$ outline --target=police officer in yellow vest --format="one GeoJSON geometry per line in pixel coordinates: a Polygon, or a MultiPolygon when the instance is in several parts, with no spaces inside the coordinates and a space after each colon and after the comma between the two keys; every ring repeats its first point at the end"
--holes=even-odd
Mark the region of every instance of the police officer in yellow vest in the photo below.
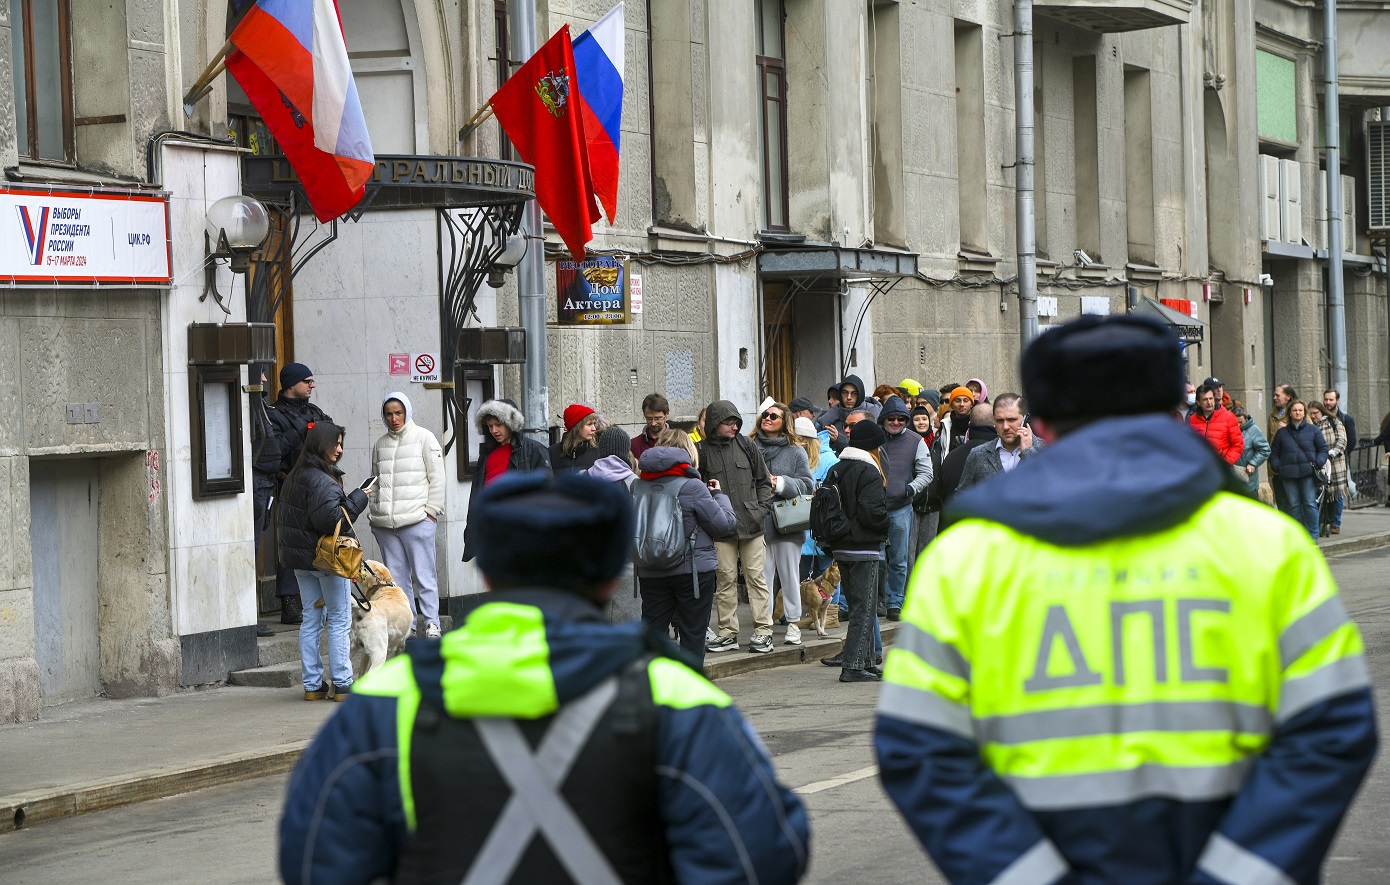
{"type": "Polygon", "coordinates": [[[292,775],[279,832],[279,868],[285,882],[336,885],[388,880],[394,883],[583,883],[589,885],[742,882],[794,884],[807,869],[808,817],[799,800],[779,782],[762,745],[727,696],[684,662],[679,648],[634,623],[611,625],[601,609],[629,555],[634,522],[625,488],[580,475],[508,474],[480,493],[474,512],[479,567],[491,592],[477,596],[458,627],[437,640],[413,640],[402,654],[355,684],[353,696],[324,724],[292,775]]]}
{"type": "Polygon", "coordinates": [[[960,494],[953,505],[960,522],[928,548],[912,574],[898,638],[887,659],[875,738],[884,786],[929,854],[952,883],[1167,885],[1174,883],[1312,883],[1377,747],[1375,719],[1360,635],[1341,605],[1326,563],[1303,530],[1288,517],[1225,488],[1229,471],[1204,441],[1170,416],[1184,396],[1183,365],[1178,343],[1164,326],[1136,317],[1085,317],[1043,335],[1024,353],[1020,368],[1027,400],[1051,446],[1016,469],[960,494]]]}

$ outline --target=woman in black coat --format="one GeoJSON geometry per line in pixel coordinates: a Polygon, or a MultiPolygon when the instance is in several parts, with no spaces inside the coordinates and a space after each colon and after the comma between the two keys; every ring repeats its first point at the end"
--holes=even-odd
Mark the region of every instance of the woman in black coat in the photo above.
{"type": "Polygon", "coordinates": [[[840,452],[840,460],[827,474],[821,485],[836,487],[851,527],[848,534],[825,545],[840,568],[842,591],[849,606],[849,623],[843,650],[839,656],[822,660],[828,665],[841,665],[841,682],[876,682],[881,680],[883,670],[875,665],[874,648],[879,571],[884,567],[883,550],[890,524],[886,500],[885,478],[877,450],[886,439],[885,431],[871,420],[860,420],[849,428],[847,446],[840,452]]]}
{"type": "Polygon", "coordinates": [[[342,454],[343,428],[330,422],[318,422],[307,432],[303,452],[285,481],[280,505],[279,564],[296,572],[304,614],[300,632],[300,649],[305,700],[321,700],[329,695],[319,651],[320,636],[327,622],[329,676],[333,686],[332,699],[342,701],[349,695],[354,675],[349,658],[350,604],[350,580],[315,569],[313,565],[318,538],[332,534],[341,523],[341,534],[354,536],[351,523],[367,506],[370,492],[355,488],[349,495],[342,486],[342,471],[336,466],[342,454]]]}
{"type": "Polygon", "coordinates": [[[1318,427],[1306,419],[1306,406],[1300,401],[1295,400],[1288,405],[1288,423],[1276,433],[1271,443],[1271,454],[1269,462],[1284,490],[1287,512],[1307,529],[1315,542],[1318,537],[1318,514],[1315,486],[1315,474],[1327,463],[1328,451],[1326,440],[1318,427]]]}

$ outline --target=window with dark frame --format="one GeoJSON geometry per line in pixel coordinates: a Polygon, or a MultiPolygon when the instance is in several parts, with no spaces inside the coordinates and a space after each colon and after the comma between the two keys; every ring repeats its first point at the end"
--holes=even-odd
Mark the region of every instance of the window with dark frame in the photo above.
{"type": "MultiPolygon", "coordinates": [[[[496,88],[500,88],[510,78],[509,39],[509,19],[505,0],[494,0],[495,40],[494,52],[495,64],[496,88]]],[[[499,142],[499,158],[505,160],[515,160],[514,148],[499,122],[498,126],[499,142]]]]}
{"type": "Polygon", "coordinates": [[[480,467],[477,455],[481,439],[473,439],[475,419],[478,407],[496,397],[494,371],[493,366],[457,366],[455,372],[455,395],[458,401],[458,420],[454,442],[458,477],[459,482],[474,479],[480,467]]]}
{"type": "Polygon", "coordinates": [[[19,159],[75,164],[75,124],[74,120],[69,0],[12,0],[12,51],[17,139],[19,159]]]}
{"type": "Polygon", "coordinates": [[[199,366],[190,367],[190,435],[193,477],[192,498],[199,499],[245,492],[242,437],[241,369],[239,365],[199,366]]]}
{"type": "Polygon", "coordinates": [[[763,190],[763,226],[767,231],[789,231],[786,77],[783,0],[757,0],[757,62],[758,74],[760,155],[763,190]]]}

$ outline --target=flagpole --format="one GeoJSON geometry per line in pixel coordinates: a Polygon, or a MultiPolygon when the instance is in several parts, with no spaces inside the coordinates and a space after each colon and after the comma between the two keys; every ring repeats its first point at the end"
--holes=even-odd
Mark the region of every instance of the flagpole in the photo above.
{"type": "Polygon", "coordinates": [[[213,57],[203,71],[186,92],[183,101],[185,112],[191,115],[193,106],[211,91],[212,81],[226,69],[225,59],[235,47],[229,39],[213,57]]]}
{"type": "MultiPolygon", "coordinates": [[[[541,213],[538,203],[533,198],[525,206],[522,217],[521,232],[529,244],[517,270],[520,320],[526,332],[525,351],[526,360],[522,367],[523,393],[523,410],[526,429],[533,438],[548,437],[549,414],[544,255],[541,213]]],[[[511,25],[509,50],[512,58],[522,60],[531,59],[537,48],[535,0],[507,0],[508,14],[511,25]]]]}
{"type": "Polygon", "coordinates": [[[494,112],[490,100],[472,114],[459,131],[458,141],[462,142],[466,139],[484,123],[493,116],[494,112]]]}

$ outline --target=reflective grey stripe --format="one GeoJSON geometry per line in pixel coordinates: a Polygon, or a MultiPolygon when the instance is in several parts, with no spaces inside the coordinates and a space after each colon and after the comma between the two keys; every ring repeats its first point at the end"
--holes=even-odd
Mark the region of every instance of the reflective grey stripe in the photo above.
{"type": "Polygon", "coordinates": [[[894,648],[905,649],[912,652],[933,668],[969,681],[971,673],[971,665],[958,650],[949,644],[943,642],[928,632],[910,624],[901,624],[894,638],[894,648]]]}
{"type": "Polygon", "coordinates": [[[1281,664],[1287,669],[1307,651],[1350,620],[1338,596],[1332,596],[1290,624],[1281,634],[1278,641],[1281,664]]]}
{"type": "Polygon", "coordinates": [[[1194,701],[1094,706],[1032,712],[1005,716],[986,717],[976,720],[975,728],[979,743],[1016,744],[1041,740],[1153,731],[1166,732],[1214,731],[1265,734],[1270,731],[1273,718],[1267,709],[1261,706],[1224,701],[1194,701]]]}
{"type": "Polygon", "coordinates": [[[1051,841],[1044,838],[1019,857],[991,881],[990,885],[1050,885],[1060,879],[1069,872],[1069,866],[1051,841]]]}
{"type": "Polygon", "coordinates": [[[553,853],[574,881],[599,885],[621,885],[620,878],[571,807],[558,791],[597,725],[618,693],[617,678],[611,677],[559,711],[534,754],[514,719],[482,718],[472,720],[492,760],[513,792],[465,877],[463,885],[502,885],[510,881],[528,845],[537,831],[549,844],[553,853]]]}
{"type": "Polygon", "coordinates": [[[910,722],[953,732],[973,741],[974,735],[970,711],[966,706],[949,700],[929,691],[918,689],[895,683],[885,683],[880,694],[879,713],[910,722]]]}
{"type": "Polygon", "coordinates": [[[1187,801],[1203,801],[1230,797],[1238,792],[1252,761],[1247,759],[1236,763],[1207,767],[1171,767],[1148,765],[1132,769],[1081,774],[1033,777],[1001,775],[1026,807],[1033,810],[1050,811],[1126,803],[1149,797],[1164,797],[1187,801]]]}
{"type": "Polygon", "coordinates": [[[1213,833],[1197,863],[1198,869],[1219,880],[1237,885],[1296,885],[1295,881],[1277,866],[1264,858],[1246,849],[1219,833],[1213,833]]]}
{"type": "Polygon", "coordinates": [[[1312,705],[1341,694],[1371,685],[1364,656],[1359,654],[1335,661],[1306,675],[1285,681],[1281,687],[1281,695],[1276,721],[1281,724],[1312,705]]]}

